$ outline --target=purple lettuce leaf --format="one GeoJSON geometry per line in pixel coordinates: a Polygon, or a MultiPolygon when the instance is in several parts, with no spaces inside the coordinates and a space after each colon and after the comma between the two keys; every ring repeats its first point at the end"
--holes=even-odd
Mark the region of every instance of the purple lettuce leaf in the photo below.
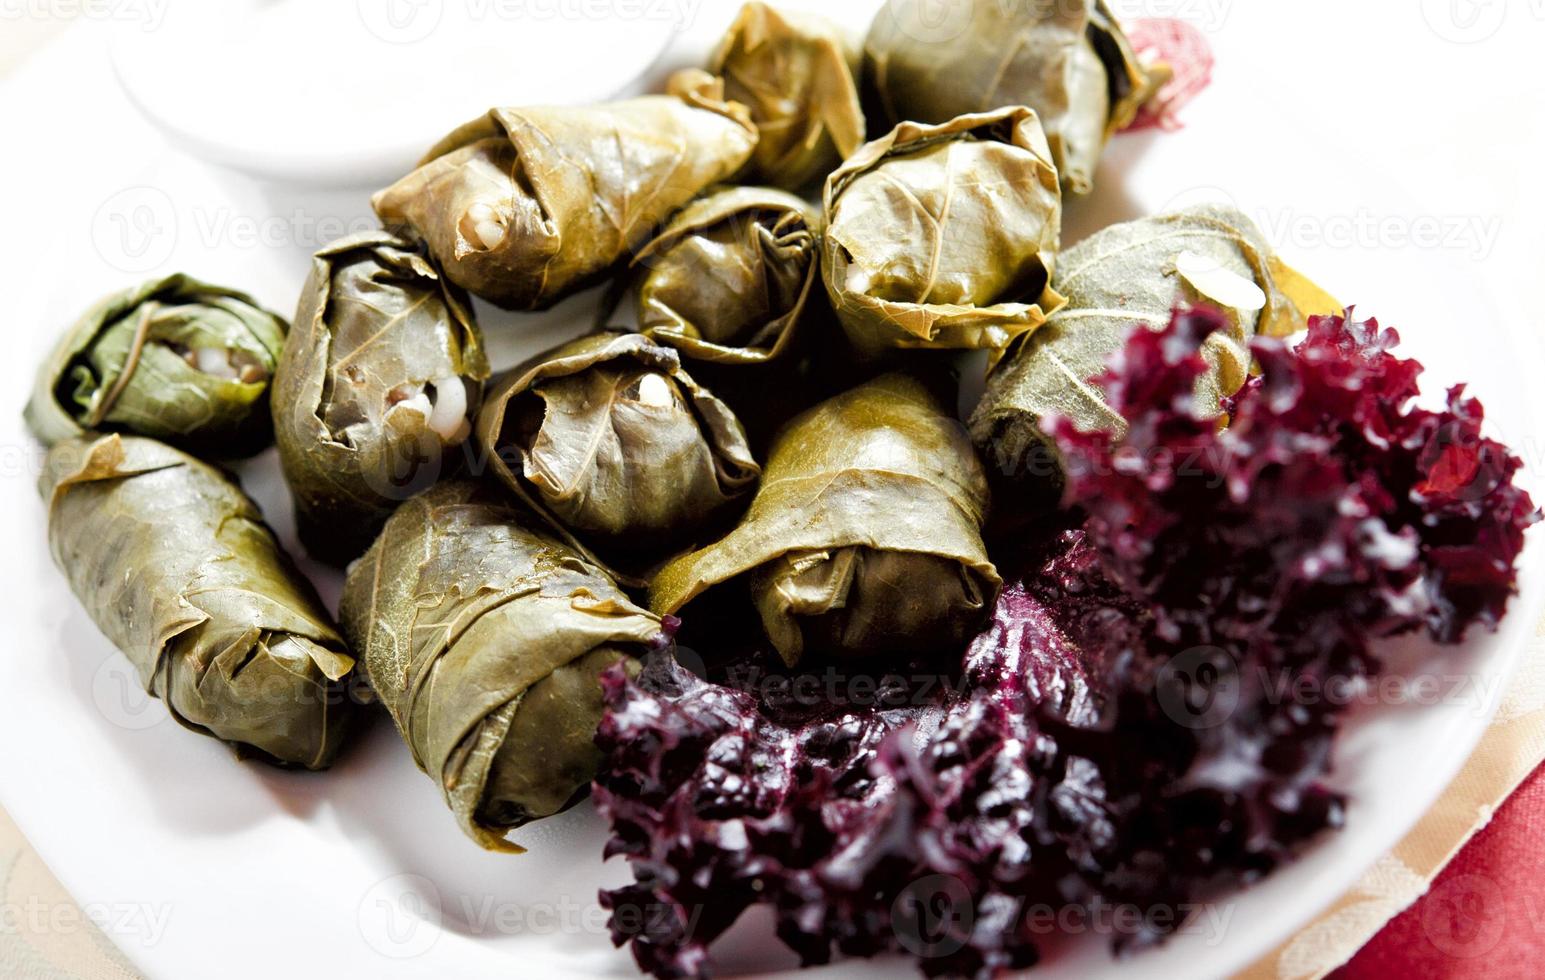
{"type": "Polygon", "coordinates": [[[1373,321],[1316,317],[1296,352],[1277,340],[1254,344],[1260,374],[1224,406],[1228,427],[1193,412],[1203,342],[1224,321],[1203,309],[1178,312],[1165,330],[1138,330],[1099,382],[1130,426],[1119,436],[1044,420],[1067,471],[1065,510],[1007,551],[1024,556],[985,631],[962,658],[959,681],[901,706],[791,703],[758,690],[702,681],[661,653],[635,681],[618,670],[605,679],[608,712],[597,739],[607,758],[594,798],[615,832],[607,853],[627,858],[635,883],[604,894],[616,943],[630,943],[641,968],[662,978],[708,974],[710,945],[753,904],[772,907],[779,937],[809,965],[842,956],[907,953],[930,975],[988,976],[1035,963],[1042,937],[1033,910],[1121,905],[1139,913],[1115,941],[1126,948],[1159,941],[1182,921],[1175,911],[1264,875],[1342,819],[1342,800],[1326,789],[1342,702],[1284,697],[1297,686],[1359,680],[1377,671],[1376,640],[1422,629],[1440,643],[1456,643],[1470,626],[1494,627],[1514,590],[1514,566],[1535,506],[1512,482],[1520,461],[1481,433],[1482,408],[1456,388],[1442,412],[1415,406],[1420,365],[1390,353],[1399,338],[1373,321]]]}

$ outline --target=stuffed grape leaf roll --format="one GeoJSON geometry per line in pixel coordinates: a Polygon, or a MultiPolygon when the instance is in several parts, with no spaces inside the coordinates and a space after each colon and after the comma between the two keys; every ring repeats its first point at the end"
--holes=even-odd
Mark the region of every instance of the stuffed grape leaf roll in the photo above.
{"type": "Polygon", "coordinates": [[[154,440],[117,434],[60,442],[49,451],[39,488],[47,506],[50,553],[95,624],[132,661],[147,691],[163,700],[179,723],[283,764],[314,769],[327,768],[338,752],[355,705],[346,685],[355,664],[314,591],[282,551],[257,508],[225,472],[154,440]]]}
{"type": "Polygon", "coordinates": [[[1061,235],[1062,200],[1055,167],[1035,112],[1013,107],[982,114],[961,116],[940,125],[901,124],[885,137],[865,145],[828,178],[824,193],[825,218],[823,275],[827,293],[847,335],[861,351],[876,352],[898,347],[1001,350],[1015,338],[1036,329],[1062,300],[1049,286],[1061,235]]]}
{"type": "Polygon", "coordinates": [[[607,575],[556,540],[523,527],[526,520],[496,487],[463,480],[445,482],[400,506],[364,557],[351,568],[343,592],[341,620],[378,696],[392,716],[419,766],[440,785],[447,803],[466,835],[490,850],[521,851],[506,838],[510,829],[568,807],[583,794],[601,758],[593,739],[603,708],[598,675],[621,661],[635,666],[641,653],[664,641],[660,619],[635,606],[607,575]]]}
{"type": "Polygon", "coordinates": [[[599,332],[565,344],[518,367],[496,382],[476,422],[479,446],[496,476],[586,558],[604,564],[596,555],[660,558],[752,492],[761,473],[740,423],[729,407],[690,377],[676,352],[639,334],[599,332]]]}
{"type": "Polygon", "coordinates": [[[288,327],[282,318],[260,307],[249,295],[178,274],[151,281],[105,298],[76,321],[41,367],[24,417],[33,434],[46,445],[94,431],[116,431],[154,437],[202,456],[230,458],[254,454],[272,443],[268,392],[288,327]]]}
{"type": "Polygon", "coordinates": [[[650,606],[658,614],[681,614],[690,628],[694,603],[717,600],[746,605],[784,661],[793,666],[807,653],[892,656],[950,648],[972,636],[995,601],[1002,581],[989,559],[980,533],[990,501],[986,478],[963,429],[924,384],[904,374],[889,374],[827,401],[792,420],[773,442],[763,483],[742,522],[722,540],[667,564],[650,585],[650,606]]]}
{"type": "Polygon", "coordinates": [[[1284,336],[1303,328],[1308,314],[1335,312],[1335,302],[1280,260],[1253,222],[1235,208],[1203,204],[1172,213],[1108,227],[1062,254],[1056,284],[1068,304],[996,366],[969,426],[981,453],[1005,475],[1055,475],[1055,462],[1048,466],[1052,473],[1026,474],[1045,447],[1038,420],[1052,412],[1068,417],[1085,428],[1124,429],[1125,424],[1090,379],[1101,373],[1134,328],[1163,329],[1176,305],[1209,305],[1223,312],[1228,330],[1210,336],[1204,350],[1210,368],[1198,388],[1197,405],[1209,415],[1220,412],[1220,399],[1239,391],[1251,367],[1248,343],[1254,336],[1284,336]]]}
{"type": "Polygon", "coordinates": [[[766,363],[788,351],[810,302],[812,290],[819,277],[819,217],[815,209],[795,196],[771,188],[733,187],[712,192],[681,211],[657,238],[643,248],[634,262],[639,329],[655,341],[677,349],[685,358],[728,364],[766,363]]]}
{"type": "Polygon", "coordinates": [[[1111,135],[1130,124],[1154,88],[1148,72],[1140,65],[1129,41],[1103,0],[985,0],[938,11],[933,0],[890,0],[874,20],[865,44],[865,84],[890,125],[905,120],[937,124],[962,114],[985,112],[1009,105],[1025,105],[1035,110],[1042,120],[1057,169],[1066,188],[1079,195],[1090,191],[1098,161],[1111,135]]]}
{"type": "Polygon", "coordinates": [[[498,108],[454,131],[429,151],[417,170],[376,195],[372,204],[385,226],[421,237],[452,282],[508,310],[541,310],[605,277],[628,253],[648,240],[672,213],[708,187],[740,172],[758,141],[744,105],[722,101],[722,85],[702,72],[687,72],[672,80],[673,93],[589,106],[498,108]]]}
{"type": "Polygon", "coordinates": [[[455,449],[468,440],[489,368],[468,297],[409,242],[379,230],[335,242],[316,254],[274,382],[274,426],[285,477],[294,497],[300,536],[313,557],[341,565],[361,555],[396,505],[434,482],[454,461],[455,449]]]}
{"type": "Polygon", "coordinates": [[[781,10],[760,2],[746,3],[711,57],[707,70],[723,79],[725,96],[748,107],[761,135],[747,177],[796,192],[824,178],[865,141],[865,121],[857,81],[861,56],[834,22],[809,12],[781,10]]]}

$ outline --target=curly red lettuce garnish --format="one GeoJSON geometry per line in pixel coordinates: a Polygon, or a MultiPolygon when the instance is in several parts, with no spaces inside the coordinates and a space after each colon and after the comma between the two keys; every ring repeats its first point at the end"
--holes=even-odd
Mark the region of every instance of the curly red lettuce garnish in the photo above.
{"type": "MultiPolygon", "coordinates": [[[[1094,762],[1117,834],[1095,887],[1108,898],[1145,907],[1183,905],[1212,888],[1251,881],[1272,869],[1316,833],[1341,823],[1342,801],[1323,787],[1345,699],[1284,695],[1358,683],[1379,668],[1372,642],[1425,628],[1438,643],[1455,643],[1470,625],[1495,626],[1511,594],[1524,530],[1539,517],[1528,495],[1512,483],[1520,462],[1505,447],[1481,435],[1482,407],[1456,386],[1444,412],[1417,407],[1419,364],[1390,353],[1399,337],[1370,320],[1316,317],[1295,352],[1276,339],[1253,344],[1260,372],[1227,406],[1228,428],[1192,414],[1194,383],[1205,369],[1199,344],[1223,322],[1208,311],[1180,312],[1164,332],[1138,331],[1099,382],[1131,426],[1121,437],[1079,431],[1064,420],[1047,424],[1069,472],[1065,502],[1086,514],[1085,531],[1112,583],[1145,606],[1153,621],[1140,651],[1113,677],[1102,723],[1084,728],[1049,720],[1042,728],[1068,757],[1094,762]]],[[[1161,936],[1130,936],[1139,945],[1161,936]]]]}
{"type": "Polygon", "coordinates": [[[1083,851],[1102,817],[1090,766],[1073,764],[1055,786],[1037,774],[1058,762],[1054,746],[1034,726],[1042,707],[1060,717],[1092,721],[1098,696],[1089,684],[1102,665],[1088,659],[1106,618],[1125,629],[1123,601],[1091,578],[1095,556],[1075,530],[1046,543],[1042,576],[1004,592],[994,625],[972,646],[956,684],[902,685],[919,696],[870,708],[829,708],[777,699],[699,679],[666,654],[652,658],[635,681],[619,670],[603,678],[609,708],[597,738],[608,760],[593,789],[596,804],[613,825],[606,856],[625,855],[634,869],[635,883],[600,896],[611,913],[614,942],[629,942],[640,967],[659,978],[701,976],[709,972],[708,946],[754,904],[773,907],[778,938],[811,966],[844,956],[899,952],[914,956],[931,975],[982,975],[1035,962],[1034,925],[1017,914],[1025,902],[1098,870],[1083,851]]]}
{"type": "Polygon", "coordinates": [[[1415,405],[1420,365],[1394,356],[1395,332],[1349,318],[1315,318],[1296,351],[1273,339],[1254,343],[1260,374],[1224,406],[1228,427],[1193,411],[1203,340],[1224,323],[1214,312],[1179,311],[1164,331],[1138,330],[1099,382],[1130,424],[1119,436],[1046,420],[1067,472],[1065,507],[1032,542],[1010,542],[1023,570],[962,662],[961,683],[902,706],[792,705],[700,679],[660,656],[635,680],[613,673],[599,742],[609,758],[594,793],[615,834],[607,852],[630,860],[636,883],[604,894],[617,943],[630,942],[640,966],[661,978],[707,974],[709,945],[753,904],[773,908],[779,938],[809,964],[888,951],[912,955],[928,975],[985,976],[1034,964],[1049,910],[1120,908],[1117,947],[1158,942],[1212,893],[1258,879],[1342,818],[1342,800],[1324,786],[1345,700],[1285,696],[1307,684],[1355,683],[1378,670],[1375,641],[1423,629],[1441,644],[1457,642],[1471,625],[1495,626],[1514,590],[1514,562],[1537,511],[1513,479],[1520,461],[1481,432],[1482,407],[1456,387],[1442,412],[1415,405]]]}

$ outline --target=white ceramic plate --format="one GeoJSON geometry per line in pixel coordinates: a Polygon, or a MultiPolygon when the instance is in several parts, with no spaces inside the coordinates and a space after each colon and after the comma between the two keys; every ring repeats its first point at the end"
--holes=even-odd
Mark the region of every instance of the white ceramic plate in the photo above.
{"type": "Polygon", "coordinates": [[[264,177],[345,186],[392,180],[447,131],[447,120],[474,118],[491,104],[577,104],[611,98],[645,71],[670,43],[686,12],[669,5],[626,7],[632,14],[599,20],[564,14],[584,9],[572,3],[483,0],[356,0],[331,4],[308,0],[205,0],[197,4],[166,4],[153,29],[118,31],[112,56],[120,81],[138,107],[176,144],[205,159],[264,177]]]}
{"type": "MultiPolygon", "coordinates": [[[[484,854],[463,838],[387,723],[374,726],[330,775],[297,775],[234,762],[225,747],[181,730],[139,693],[132,672],[83,614],[49,560],[34,483],[40,458],[18,423],[33,368],[61,327],[100,293],[175,267],[252,290],[277,309],[292,309],[310,252],[324,239],[369,222],[368,191],[310,191],[234,175],[174,152],[114,94],[99,39],[88,33],[45,55],[28,80],[57,103],[0,98],[3,131],[48,134],[50,152],[9,162],[23,191],[5,204],[16,225],[38,233],[1,242],[0,262],[21,292],[6,299],[10,354],[0,366],[7,395],[0,417],[0,486],[11,546],[0,575],[8,632],[0,697],[0,799],[63,882],[152,980],[202,979],[214,962],[228,980],[325,975],[479,980],[529,975],[634,975],[629,955],[610,946],[595,891],[626,879],[626,868],[598,860],[605,830],[587,805],[518,834],[531,853],[517,859],[484,854]],[[58,122],[87,104],[96,108],[89,133],[58,122]]],[[[1217,84],[1188,113],[1183,133],[1121,136],[1101,170],[1097,199],[1071,206],[1067,235],[1222,192],[1253,214],[1290,257],[1334,291],[1402,329],[1409,350],[1430,364],[1430,390],[1467,378],[1487,403],[1496,435],[1520,443],[1545,420],[1528,377],[1534,350],[1449,257],[1431,250],[1357,247],[1330,233],[1352,216],[1423,213],[1352,154],[1258,154],[1295,119],[1288,106],[1263,106],[1250,52],[1277,28],[1239,9],[1213,39],[1221,55],[1217,84]],[[1452,333],[1451,307],[1430,304],[1434,283],[1467,300],[1464,334],[1452,333]]],[[[1340,748],[1336,782],[1352,796],[1348,827],[1257,888],[1223,902],[1165,949],[1116,965],[1096,935],[1060,948],[1040,977],[1222,976],[1252,961],[1325,907],[1409,829],[1457,771],[1484,728],[1545,599],[1544,553],[1536,540],[1525,553],[1522,595],[1499,634],[1476,637],[1447,658],[1444,703],[1359,709],[1340,748]]],[[[594,300],[583,296],[539,317],[490,316],[484,323],[502,364],[582,329],[594,300]]],[[[762,972],[792,965],[749,923],[719,949],[724,971],[762,972]]],[[[271,456],[243,468],[248,484],[286,540],[293,527],[271,456]]],[[[911,967],[892,961],[834,966],[826,976],[889,976],[911,967]]],[[[321,577],[325,594],[334,598],[337,578],[321,577]]],[[[716,32],[706,21],[690,43],[716,32]]]]}

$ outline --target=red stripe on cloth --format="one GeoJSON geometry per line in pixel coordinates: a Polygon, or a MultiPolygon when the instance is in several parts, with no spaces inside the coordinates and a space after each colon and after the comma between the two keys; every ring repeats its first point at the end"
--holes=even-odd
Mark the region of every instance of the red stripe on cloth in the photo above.
{"type": "Polygon", "coordinates": [[[1429,892],[1376,935],[1346,966],[1331,975],[1338,980],[1472,980],[1537,980],[1545,975],[1545,769],[1543,765],[1504,803],[1495,816],[1439,875],[1429,892]]]}

